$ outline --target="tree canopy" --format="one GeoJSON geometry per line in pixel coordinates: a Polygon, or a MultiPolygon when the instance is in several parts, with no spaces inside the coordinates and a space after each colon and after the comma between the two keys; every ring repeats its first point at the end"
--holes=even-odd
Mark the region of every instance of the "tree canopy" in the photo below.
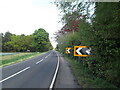
{"type": "Polygon", "coordinates": [[[33,34],[29,35],[23,35],[25,34],[17,35],[13,34],[9,32],[6,32],[5,35],[1,33],[2,41],[2,51],[5,52],[14,52],[12,51],[17,52],[21,52],[32,51],[36,52],[37,51],[41,52],[51,50],[52,48],[52,46],[49,40],[49,34],[43,29],[37,29],[39,30],[35,30],[33,34]]]}
{"type": "Polygon", "coordinates": [[[61,29],[56,33],[56,39],[58,43],[57,48],[60,52],[66,55],[65,51],[66,46],[67,47],[71,47],[73,52],[74,45],[75,46],[89,46],[92,48],[92,52],[90,56],[85,58],[74,57],[72,52],[68,55],[66,56],[68,56],[77,60],[81,63],[91,71],[91,73],[98,77],[99,77],[119,87],[120,80],[119,78],[120,72],[120,68],[118,63],[120,63],[120,59],[119,61],[120,55],[119,56],[120,50],[120,29],[119,31],[120,25],[120,2],[108,2],[110,3],[104,2],[82,2],[76,1],[74,2],[60,2],[56,3],[56,5],[61,11],[63,16],[61,19],[61,23],[62,21],[64,25],[62,29],[61,29]],[[76,24],[75,20],[79,20],[80,21],[76,24]],[[75,24],[75,28],[71,27],[75,24]],[[92,15],[91,12],[94,12],[92,15]],[[74,24],[71,24],[72,21],[74,24]],[[74,34],[73,32],[74,30],[74,34]]]}
{"type": "Polygon", "coordinates": [[[41,29],[35,30],[35,32],[33,34],[33,42],[34,40],[33,45],[35,47],[36,51],[46,51],[50,48],[48,46],[52,47],[51,46],[51,44],[49,40],[49,35],[44,29],[40,28],[41,29]]]}

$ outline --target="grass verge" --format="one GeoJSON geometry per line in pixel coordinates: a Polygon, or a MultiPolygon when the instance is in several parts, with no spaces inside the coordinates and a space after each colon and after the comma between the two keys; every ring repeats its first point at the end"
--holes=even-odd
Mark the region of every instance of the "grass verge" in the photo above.
{"type": "Polygon", "coordinates": [[[65,61],[66,59],[69,63],[71,67],[73,73],[78,81],[79,84],[84,88],[113,88],[120,89],[118,88],[112,84],[111,84],[104,80],[98,77],[96,77],[90,73],[89,69],[85,67],[80,63],[75,60],[68,57],[65,57],[65,61]]]}
{"type": "Polygon", "coordinates": [[[45,53],[46,52],[42,53],[21,53],[17,55],[7,59],[1,61],[0,66],[1,67],[7,66],[13,64],[26,60],[28,60],[29,59],[37,56],[45,53]]]}

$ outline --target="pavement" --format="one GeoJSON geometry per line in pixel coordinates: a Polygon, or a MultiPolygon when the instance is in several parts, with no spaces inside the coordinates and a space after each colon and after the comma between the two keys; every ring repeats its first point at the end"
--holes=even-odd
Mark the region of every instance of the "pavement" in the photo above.
{"type": "Polygon", "coordinates": [[[54,88],[82,88],[78,83],[76,79],[71,70],[69,63],[64,59],[62,55],[59,54],[60,58],[60,65],[58,73],[55,84],[54,88]]]}
{"type": "Polygon", "coordinates": [[[2,88],[49,88],[53,79],[53,78],[55,74],[56,68],[58,64],[58,60],[59,62],[59,68],[57,74],[57,78],[55,80],[54,84],[54,88],[81,88],[78,84],[76,80],[75,79],[74,75],[72,73],[68,63],[67,62],[59,53],[54,51],[55,50],[52,50],[48,52],[39,56],[33,58],[28,60],[24,61],[11,65],[1,68],[0,69],[2,69],[2,79],[0,81],[0,86],[2,83],[2,88]]]}

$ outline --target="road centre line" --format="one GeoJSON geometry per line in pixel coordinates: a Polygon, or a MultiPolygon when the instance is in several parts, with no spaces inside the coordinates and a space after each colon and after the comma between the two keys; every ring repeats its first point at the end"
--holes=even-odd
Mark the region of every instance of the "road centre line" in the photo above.
{"type": "MultiPolygon", "coordinates": [[[[0,67],[1,68],[7,68],[12,66],[15,65],[28,61],[26,60],[24,61],[19,62],[9,65],[4,67],[0,67]]],[[[47,53],[43,53],[42,55],[46,54],[47,53]]],[[[50,52],[49,56],[51,54],[50,52]]]]}
{"type": "Polygon", "coordinates": [[[50,56],[51,53],[45,57],[46,59],[49,55],[50,56]]]}
{"type": "Polygon", "coordinates": [[[48,57],[51,53],[47,56],[48,57]]]}
{"type": "Polygon", "coordinates": [[[31,67],[26,67],[26,68],[10,76],[0,81],[0,83],[1,83],[17,75],[29,69],[31,67]]]}
{"type": "Polygon", "coordinates": [[[57,53],[56,52],[58,59],[57,66],[53,77],[52,81],[50,85],[49,90],[52,90],[53,86],[55,82],[55,78],[56,79],[59,67],[59,62],[60,64],[59,59],[59,57],[57,53]]]}
{"type": "MultiPolygon", "coordinates": [[[[43,59],[37,62],[35,63],[37,64],[43,61],[43,59]]],[[[51,52],[49,55],[44,58],[46,58],[51,54],[51,52]]]]}
{"type": "Polygon", "coordinates": [[[47,58],[49,56],[44,57],[47,58]]]}
{"type": "MultiPolygon", "coordinates": [[[[1,83],[17,75],[29,69],[31,67],[27,67],[25,68],[22,70],[21,70],[14,74],[2,80],[0,80],[0,84],[1,83]]],[[[39,61],[35,63],[37,64],[43,61],[43,59],[42,59],[39,61]]],[[[47,58],[51,53],[47,56],[45,57],[47,58]]]]}
{"type": "Polygon", "coordinates": [[[37,64],[43,61],[43,59],[42,59],[39,61],[35,63],[37,64]]]}
{"type": "MultiPolygon", "coordinates": [[[[40,61],[36,62],[36,64],[38,64],[44,60],[42,58],[40,61]]],[[[51,53],[45,57],[46,59],[51,53]]]]}

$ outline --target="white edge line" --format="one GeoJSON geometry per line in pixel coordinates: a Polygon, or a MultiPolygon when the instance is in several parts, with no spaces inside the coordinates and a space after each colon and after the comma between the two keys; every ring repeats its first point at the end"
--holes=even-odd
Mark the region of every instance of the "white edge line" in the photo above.
{"type": "Polygon", "coordinates": [[[59,57],[57,53],[56,53],[58,57],[58,61],[55,73],[54,74],[52,81],[50,85],[49,90],[52,90],[53,86],[55,82],[56,77],[58,72],[59,66],[59,57]]]}
{"type": "Polygon", "coordinates": [[[31,67],[26,67],[26,68],[10,76],[0,81],[1,84],[2,82],[7,80],[23,72],[30,68],[31,67]]]}
{"type": "Polygon", "coordinates": [[[39,61],[35,63],[37,64],[43,61],[43,59],[42,59],[39,61]]]}

